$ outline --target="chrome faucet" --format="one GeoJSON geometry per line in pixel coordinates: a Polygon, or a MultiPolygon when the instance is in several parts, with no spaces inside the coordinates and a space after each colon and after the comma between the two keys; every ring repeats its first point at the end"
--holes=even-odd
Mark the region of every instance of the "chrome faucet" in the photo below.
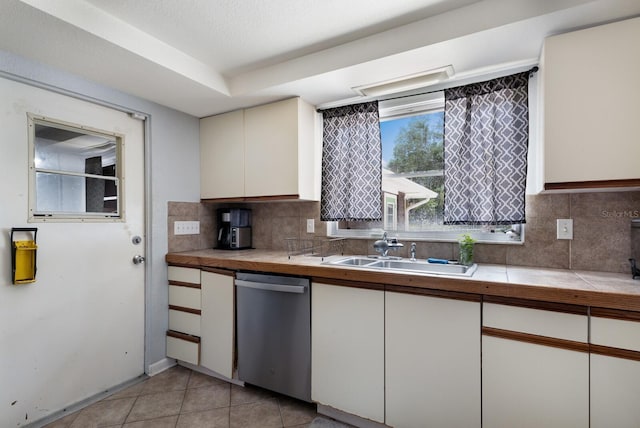
{"type": "Polygon", "coordinates": [[[403,244],[398,242],[396,238],[387,239],[387,232],[384,232],[382,239],[374,242],[374,250],[380,253],[382,258],[386,258],[390,248],[395,250],[398,248],[403,247],[403,244]]]}
{"type": "Polygon", "coordinates": [[[387,254],[389,249],[389,245],[387,239],[387,232],[384,232],[383,235],[382,239],[380,240],[375,241],[373,245],[375,250],[379,253],[380,253],[381,257],[387,257],[387,254]]]}
{"type": "Polygon", "coordinates": [[[412,244],[411,242],[410,253],[410,260],[412,261],[416,261],[416,244],[414,241],[412,244]]]}

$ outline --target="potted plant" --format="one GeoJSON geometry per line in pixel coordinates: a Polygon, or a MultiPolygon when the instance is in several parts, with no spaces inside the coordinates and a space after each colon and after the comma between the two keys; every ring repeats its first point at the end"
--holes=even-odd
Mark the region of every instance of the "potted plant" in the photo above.
{"type": "Polygon", "coordinates": [[[469,235],[464,233],[459,241],[459,263],[463,265],[469,266],[473,264],[473,251],[476,240],[469,235]]]}

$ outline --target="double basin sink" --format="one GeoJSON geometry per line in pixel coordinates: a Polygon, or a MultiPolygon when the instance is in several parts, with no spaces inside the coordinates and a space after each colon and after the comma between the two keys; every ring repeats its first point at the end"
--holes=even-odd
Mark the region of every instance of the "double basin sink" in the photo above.
{"type": "Polygon", "coordinates": [[[345,258],[324,262],[323,264],[358,268],[373,269],[388,272],[407,272],[423,274],[460,276],[471,277],[478,266],[475,264],[469,266],[449,263],[448,264],[434,263],[430,263],[426,261],[413,261],[409,259],[395,258],[382,258],[359,256],[350,256],[345,258]]]}

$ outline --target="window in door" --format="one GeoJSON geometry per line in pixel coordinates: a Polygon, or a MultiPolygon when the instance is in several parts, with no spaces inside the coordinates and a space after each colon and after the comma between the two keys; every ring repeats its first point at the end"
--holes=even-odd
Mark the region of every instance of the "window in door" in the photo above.
{"type": "Polygon", "coordinates": [[[67,220],[77,220],[81,221],[94,220],[108,221],[121,220],[123,216],[122,197],[122,178],[120,172],[123,139],[121,135],[33,115],[29,115],[30,173],[30,221],[67,220]]]}

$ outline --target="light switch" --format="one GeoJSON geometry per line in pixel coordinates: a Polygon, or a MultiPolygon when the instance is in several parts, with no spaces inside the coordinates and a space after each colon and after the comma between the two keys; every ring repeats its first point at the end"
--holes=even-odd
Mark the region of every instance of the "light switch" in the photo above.
{"type": "Polygon", "coordinates": [[[307,219],[307,233],[314,233],[315,224],[315,220],[313,219],[307,219]]]}
{"type": "Polygon", "coordinates": [[[573,219],[557,219],[557,239],[569,240],[573,239],[573,219]]]}

